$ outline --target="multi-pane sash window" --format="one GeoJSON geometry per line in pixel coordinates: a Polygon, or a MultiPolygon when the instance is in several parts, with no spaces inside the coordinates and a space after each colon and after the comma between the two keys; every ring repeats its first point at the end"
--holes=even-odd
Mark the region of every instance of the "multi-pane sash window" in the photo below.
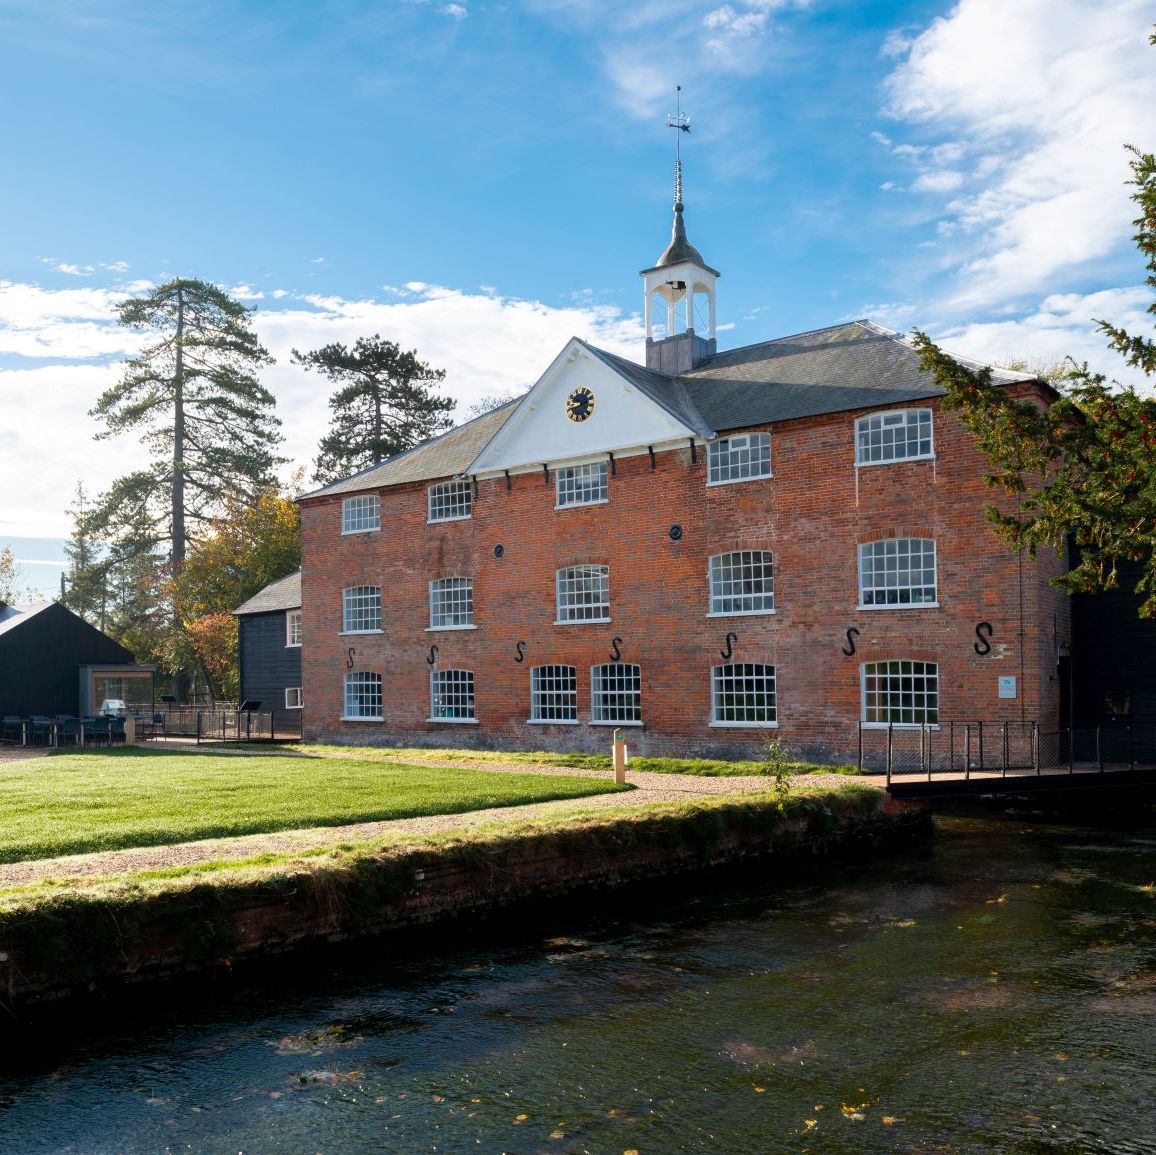
{"type": "Polygon", "coordinates": [[[380,529],[380,498],[376,495],[361,495],[344,499],[342,507],[342,533],[346,534],[380,529]]]}
{"type": "Polygon", "coordinates": [[[775,666],[737,663],[712,667],[712,719],[714,723],[740,725],[777,725],[775,666]]]}
{"type": "Polygon", "coordinates": [[[859,545],[859,605],[864,606],[899,606],[935,603],[937,599],[936,578],[936,549],[934,540],[898,538],[859,545]]]}
{"type": "Polygon", "coordinates": [[[710,610],[711,614],[738,614],[770,612],[774,610],[774,594],[772,554],[767,551],[738,551],[710,557],[709,564],[710,610]]]}
{"type": "Polygon", "coordinates": [[[938,720],[938,664],[904,660],[893,660],[863,664],[862,669],[862,718],[865,723],[906,725],[935,724],[938,720]]]}
{"type": "Polygon", "coordinates": [[[472,508],[472,496],[470,482],[463,480],[452,480],[430,486],[427,492],[428,504],[428,521],[433,522],[470,518],[472,508]]]}
{"type": "Polygon", "coordinates": [[[577,720],[576,668],[568,665],[544,665],[531,669],[531,721],[573,722],[577,720]]]}
{"type": "Polygon", "coordinates": [[[300,647],[302,638],[302,610],[288,610],[286,616],[286,647],[300,647]]]}
{"type": "Polygon", "coordinates": [[[557,622],[609,621],[610,617],[608,582],[608,567],[597,565],[580,565],[556,571],[557,622]]]}
{"type": "Polygon", "coordinates": [[[284,692],[286,709],[301,709],[303,704],[301,687],[287,687],[284,692]]]}
{"type": "Polygon", "coordinates": [[[924,408],[899,410],[873,414],[860,418],[856,422],[856,464],[864,464],[930,457],[933,451],[932,432],[932,410],[924,408]]]}
{"type": "Polygon", "coordinates": [[[626,663],[609,663],[591,668],[591,697],[592,707],[591,718],[592,722],[617,723],[641,723],[641,685],[640,666],[626,663]]]}
{"type": "Polygon", "coordinates": [[[473,720],[475,716],[474,675],[472,671],[460,670],[447,670],[431,673],[431,721],[450,721],[473,720]]]}
{"type": "Polygon", "coordinates": [[[770,436],[766,431],[717,440],[708,444],[708,482],[713,483],[729,482],[771,475],[770,436]]]}
{"type": "Polygon", "coordinates": [[[365,672],[346,673],[344,680],[344,719],[382,720],[382,678],[379,673],[365,672]]]}
{"type": "Polygon", "coordinates": [[[589,464],[560,468],[556,472],[556,502],[558,506],[566,506],[595,503],[608,500],[607,465],[605,461],[589,464]]]}
{"type": "Polygon", "coordinates": [[[381,629],[381,594],[380,587],[359,586],[343,589],[343,632],[347,633],[377,631],[381,629]]]}
{"type": "Polygon", "coordinates": [[[429,585],[430,603],[430,627],[434,629],[445,628],[455,628],[473,625],[473,582],[471,578],[449,578],[432,581],[429,585]]]}

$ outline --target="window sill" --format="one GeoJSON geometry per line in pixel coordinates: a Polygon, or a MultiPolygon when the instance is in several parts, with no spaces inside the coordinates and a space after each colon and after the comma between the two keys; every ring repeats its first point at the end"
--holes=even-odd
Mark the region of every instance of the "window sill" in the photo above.
{"type": "Polygon", "coordinates": [[[855,468],[866,468],[889,465],[900,464],[907,462],[922,462],[933,461],[937,458],[933,452],[932,454],[894,458],[876,461],[855,461],[855,468]]]}
{"type": "Polygon", "coordinates": [[[552,719],[526,719],[527,724],[536,725],[551,725],[574,726],[579,725],[579,720],[575,718],[570,720],[552,719]]]}
{"type": "Polygon", "coordinates": [[[644,726],[643,721],[613,721],[597,720],[591,719],[587,724],[593,726],[620,728],[640,728],[644,726]]]}
{"type": "Polygon", "coordinates": [[[478,628],[476,624],[466,624],[462,625],[456,625],[434,626],[426,627],[424,632],[442,632],[462,630],[474,630],[478,628]]]}
{"type": "Polygon", "coordinates": [[[862,729],[885,731],[889,729],[918,731],[923,729],[934,730],[940,730],[939,723],[904,723],[870,722],[862,721],[860,725],[862,729]]]}
{"type": "Polygon", "coordinates": [[[866,611],[882,610],[887,611],[940,608],[940,602],[917,602],[886,604],[857,604],[857,610],[866,611]]]}
{"type": "Polygon", "coordinates": [[[752,475],[747,477],[710,481],[709,479],[706,483],[707,488],[738,484],[742,484],[747,482],[758,481],[773,479],[773,473],[769,472],[765,474],[752,475]]]}
{"type": "Polygon", "coordinates": [[[557,626],[590,625],[595,624],[606,624],[612,622],[611,617],[601,618],[577,619],[555,620],[553,624],[557,626]]]}
{"type": "Polygon", "coordinates": [[[348,716],[342,715],[339,720],[345,722],[384,722],[384,716],[348,716]]]}
{"type": "Polygon", "coordinates": [[[563,504],[556,504],[554,508],[556,510],[590,507],[601,504],[609,504],[609,497],[590,501],[570,502],[563,504]]]}
{"type": "Polygon", "coordinates": [[[464,514],[449,517],[427,518],[427,525],[449,522],[469,520],[472,518],[472,514],[464,514]]]}
{"type": "Polygon", "coordinates": [[[381,528],[380,525],[375,527],[369,527],[360,529],[342,530],[341,536],[353,536],[364,533],[373,533],[380,532],[381,528]]]}
{"type": "Polygon", "coordinates": [[[348,636],[360,636],[380,634],[384,632],[380,627],[375,629],[339,631],[339,636],[343,637],[348,636]]]}
{"type": "Polygon", "coordinates": [[[286,643],[285,648],[301,648],[301,643],[299,642],[297,643],[286,643]]]}
{"type": "Polygon", "coordinates": [[[779,726],[778,721],[755,722],[725,721],[710,721],[709,727],[714,728],[755,729],[773,729],[779,726]]]}
{"type": "Polygon", "coordinates": [[[459,724],[477,725],[479,721],[475,718],[459,718],[437,717],[427,717],[426,723],[459,724]]]}
{"type": "Polygon", "coordinates": [[[775,615],[777,611],[773,608],[768,610],[726,611],[711,611],[706,614],[706,618],[736,617],[743,616],[771,616],[775,615]]]}

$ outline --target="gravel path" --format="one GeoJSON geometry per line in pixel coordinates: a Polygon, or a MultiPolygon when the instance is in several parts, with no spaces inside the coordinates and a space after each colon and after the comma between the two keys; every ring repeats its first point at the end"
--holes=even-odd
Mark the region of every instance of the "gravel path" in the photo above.
{"type": "MultiPolygon", "coordinates": [[[[683,802],[705,797],[770,792],[774,781],[767,777],[714,777],[628,772],[627,779],[636,789],[626,792],[518,806],[493,808],[462,813],[286,831],[143,848],[83,854],[0,865],[0,888],[18,886],[49,878],[102,878],[129,872],[243,859],[266,853],[291,854],[351,843],[387,843],[406,836],[469,830],[495,822],[550,817],[663,802],[683,802]]],[[[438,763],[442,765],[510,772],[608,778],[605,772],[548,766],[462,763],[438,763]]],[[[798,782],[821,787],[846,783],[846,777],[811,773],[798,782]]],[[[0,750],[0,761],[12,761],[14,753],[21,757],[38,756],[39,752],[0,750]]],[[[861,780],[879,784],[881,780],[865,777],[861,780]]]]}

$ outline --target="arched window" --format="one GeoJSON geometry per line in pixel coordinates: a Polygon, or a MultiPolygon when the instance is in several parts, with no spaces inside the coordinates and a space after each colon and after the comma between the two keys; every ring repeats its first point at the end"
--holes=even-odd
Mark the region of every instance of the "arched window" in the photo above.
{"type": "Polygon", "coordinates": [[[738,663],[712,667],[712,724],[738,726],[777,725],[776,679],[774,666],[748,663],[738,663]]]}
{"type": "Polygon", "coordinates": [[[591,722],[598,723],[628,724],[641,722],[641,683],[640,666],[626,663],[610,663],[591,667],[591,722]]]}
{"type": "Polygon", "coordinates": [[[936,548],[934,540],[913,538],[889,538],[874,542],[862,544],[858,548],[859,590],[859,606],[864,607],[925,605],[937,603],[936,548]]]}
{"type": "Polygon", "coordinates": [[[576,668],[568,665],[543,665],[531,669],[531,703],[530,720],[537,722],[577,722],[576,668]]]}
{"type": "Polygon", "coordinates": [[[938,666],[934,663],[904,660],[890,660],[863,664],[861,668],[862,721],[869,724],[921,725],[938,723],[938,666]]]}
{"type": "Polygon", "coordinates": [[[433,672],[430,679],[431,695],[430,720],[439,722],[472,721],[475,716],[474,675],[472,671],[452,669],[433,672]]]}

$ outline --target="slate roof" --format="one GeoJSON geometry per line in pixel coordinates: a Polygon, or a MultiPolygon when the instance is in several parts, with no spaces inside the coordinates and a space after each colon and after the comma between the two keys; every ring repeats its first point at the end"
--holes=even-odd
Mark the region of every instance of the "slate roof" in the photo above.
{"type": "Polygon", "coordinates": [[[302,604],[301,587],[301,571],[299,570],[269,584],[233,612],[236,616],[282,611],[300,608],[302,604]]]}
{"type": "MultiPolygon", "coordinates": [[[[679,377],[670,377],[583,342],[578,343],[703,439],[710,439],[723,432],[810,416],[899,405],[944,394],[930,373],[921,369],[919,355],[902,335],[868,320],[858,320],[719,353],[679,377]]],[[[305,497],[348,493],[402,483],[461,475],[513,413],[519,401],[513,401],[458,428],[305,497]]],[[[1003,384],[1034,380],[1033,374],[993,368],[993,380],[1003,384]]],[[[980,363],[956,355],[956,359],[973,370],[981,367],[980,363]]]]}
{"type": "Polygon", "coordinates": [[[442,435],[332,484],[304,495],[302,499],[361,491],[392,485],[455,476],[467,468],[512,413],[518,402],[514,400],[442,435]]]}

